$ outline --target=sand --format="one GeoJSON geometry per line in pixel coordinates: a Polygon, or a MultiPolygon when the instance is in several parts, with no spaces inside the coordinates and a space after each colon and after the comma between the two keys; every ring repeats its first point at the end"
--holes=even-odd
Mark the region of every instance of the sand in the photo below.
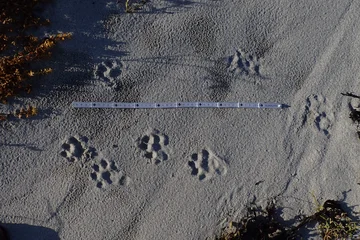
{"type": "MultiPolygon", "coordinates": [[[[340,92],[352,92],[360,94],[359,80],[360,47],[359,2],[346,0],[301,1],[281,0],[164,1],[154,0],[145,4],[143,9],[131,14],[125,12],[125,3],[76,0],[52,3],[44,14],[52,20],[51,28],[39,29],[38,34],[42,36],[60,31],[73,33],[72,39],[59,44],[48,64],[55,72],[34,81],[31,96],[18,97],[10,101],[9,105],[1,105],[1,110],[12,110],[17,107],[32,104],[39,108],[39,114],[31,119],[13,120],[0,123],[0,185],[0,220],[13,239],[212,239],[228,221],[237,219],[245,214],[246,206],[254,201],[264,205],[268,199],[275,198],[282,211],[282,219],[293,219],[296,215],[313,213],[316,208],[312,193],[322,202],[327,199],[342,200],[355,213],[359,213],[360,186],[359,141],[355,126],[349,118],[349,106],[358,107],[360,100],[342,96],[340,92]],[[284,109],[76,109],[71,107],[72,101],[163,102],[189,101],[258,102],[276,102],[292,106],[284,109]]],[[[316,238],[318,234],[309,231],[306,236],[316,238]]]]}

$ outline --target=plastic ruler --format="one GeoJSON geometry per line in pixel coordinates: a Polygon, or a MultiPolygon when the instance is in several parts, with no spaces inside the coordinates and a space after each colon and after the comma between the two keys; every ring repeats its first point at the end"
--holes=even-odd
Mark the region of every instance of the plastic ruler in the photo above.
{"type": "Polygon", "coordinates": [[[160,102],[148,103],[140,102],[136,103],[118,102],[72,102],[72,107],[77,108],[108,108],[131,109],[158,109],[181,108],[248,108],[271,109],[281,109],[289,106],[284,104],[272,103],[257,103],[235,102],[160,102]]]}

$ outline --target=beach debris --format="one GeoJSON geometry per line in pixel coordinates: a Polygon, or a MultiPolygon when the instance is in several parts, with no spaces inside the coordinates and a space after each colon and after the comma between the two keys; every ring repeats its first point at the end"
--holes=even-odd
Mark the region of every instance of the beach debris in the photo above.
{"type": "Polygon", "coordinates": [[[351,109],[350,116],[349,116],[354,123],[357,123],[357,133],[359,140],[360,138],[360,132],[359,128],[360,124],[360,111],[359,111],[355,109],[351,109]]]}
{"type": "Polygon", "coordinates": [[[224,229],[222,235],[216,240],[258,239],[272,239],[276,240],[289,239],[296,239],[297,235],[290,229],[288,229],[281,225],[275,218],[276,213],[275,200],[269,200],[266,205],[265,209],[257,205],[253,204],[247,208],[247,215],[237,222],[233,221],[229,222],[228,226],[224,229]]]}
{"type": "Polygon", "coordinates": [[[0,32],[0,73],[0,102],[6,104],[8,99],[22,92],[30,93],[31,89],[31,85],[27,83],[28,79],[37,75],[50,73],[52,70],[48,68],[33,70],[30,64],[41,59],[47,59],[51,54],[51,49],[55,46],[57,42],[70,38],[71,33],[60,33],[42,38],[35,37],[28,31],[41,26],[49,26],[50,20],[39,17],[39,9],[48,1],[42,0],[31,0],[27,1],[17,0],[13,1],[5,1],[2,5],[2,13],[0,16],[0,21],[2,25],[0,32]]]}
{"type": "Polygon", "coordinates": [[[352,237],[358,228],[357,224],[350,219],[345,211],[341,208],[340,202],[332,200],[327,200],[323,205],[323,207],[321,211],[317,213],[316,219],[319,224],[319,229],[324,240],[325,239],[347,239],[350,237],[352,237]]]}
{"type": "MultiPolygon", "coordinates": [[[[139,2],[131,3],[130,4],[130,0],[125,0],[125,11],[128,13],[133,13],[138,10],[141,10],[144,5],[149,1],[147,0],[140,0],[139,2]]],[[[121,1],[119,0],[116,2],[120,3],[121,1]]]]}
{"type": "MultiPolygon", "coordinates": [[[[349,117],[353,122],[357,124],[357,133],[359,140],[360,138],[360,111],[356,109],[349,104],[350,112],[349,117]]],[[[340,93],[344,96],[348,96],[353,98],[357,98],[360,99],[360,96],[358,96],[350,92],[345,92],[347,93],[340,93]]]]}
{"type": "Polygon", "coordinates": [[[357,109],[352,109],[349,116],[351,120],[355,123],[356,121],[359,125],[360,123],[360,111],[356,110],[357,109]]]}
{"type": "Polygon", "coordinates": [[[14,111],[14,116],[18,117],[19,118],[24,118],[24,117],[28,118],[37,114],[38,113],[38,109],[37,108],[32,106],[28,106],[27,108],[23,108],[17,109],[14,111]]]}
{"type": "Polygon", "coordinates": [[[298,229],[312,222],[318,223],[318,229],[323,239],[350,239],[359,229],[359,223],[354,222],[343,209],[340,201],[330,200],[326,200],[323,205],[318,206],[317,211],[313,215],[303,218],[301,222],[293,229],[298,229]]]}
{"type": "Polygon", "coordinates": [[[359,232],[359,223],[351,220],[351,219],[341,206],[342,202],[333,200],[326,200],[322,206],[315,198],[318,205],[315,213],[307,217],[303,217],[297,225],[286,227],[276,220],[280,218],[280,216],[276,216],[277,209],[274,200],[269,200],[266,205],[265,209],[254,204],[247,209],[247,215],[237,222],[232,221],[224,228],[220,237],[215,239],[222,240],[259,239],[297,239],[301,236],[299,230],[307,225],[311,223],[317,223],[319,232],[324,240],[333,239],[349,239],[359,232]]]}
{"type": "Polygon", "coordinates": [[[12,114],[8,113],[0,113],[0,120],[8,120],[10,116],[13,116],[20,119],[23,118],[29,118],[38,114],[38,109],[35,107],[30,105],[26,108],[24,108],[16,109],[12,114]]]}
{"type": "Polygon", "coordinates": [[[0,115],[0,119],[1,121],[9,119],[8,118],[9,114],[7,114],[1,113],[0,115]]]}
{"type": "Polygon", "coordinates": [[[350,92],[345,92],[347,93],[340,93],[344,96],[347,96],[355,98],[359,98],[360,100],[360,96],[358,96],[350,92]]]}
{"type": "Polygon", "coordinates": [[[255,183],[256,186],[264,182],[264,180],[261,180],[255,183]]]}

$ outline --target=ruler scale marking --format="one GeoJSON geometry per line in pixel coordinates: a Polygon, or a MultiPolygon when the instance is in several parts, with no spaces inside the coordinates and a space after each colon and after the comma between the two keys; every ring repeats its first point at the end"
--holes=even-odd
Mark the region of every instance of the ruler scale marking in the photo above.
{"type": "Polygon", "coordinates": [[[175,102],[141,103],[117,102],[72,102],[72,107],[77,108],[107,108],[130,109],[128,108],[135,109],[158,109],[181,108],[249,108],[272,109],[281,109],[289,106],[284,104],[272,103],[259,103],[231,102],[175,102]]]}

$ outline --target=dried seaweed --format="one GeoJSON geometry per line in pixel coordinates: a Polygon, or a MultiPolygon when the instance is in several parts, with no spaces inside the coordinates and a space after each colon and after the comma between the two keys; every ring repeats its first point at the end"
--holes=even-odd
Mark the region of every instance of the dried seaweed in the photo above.
{"type": "MultiPolygon", "coordinates": [[[[350,110],[349,118],[350,118],[353,122],[357,124],[357,134],[360,140],[360,129],[359,131],[360,123],[360,111],[354,108],[350,105],[349,104],[350,110]]],[[[357,98],[360,99],[360,96],[358,96],[352,93],[348,92],[344,93],[340,93],[344,96],[348,96],[353,98],[357,98]]]]}
{"type": "Polygon", "coordinates": [[[288,229],[277,221],[275,217],[276,209],[275,203],[270,200],[264,210],[263,208],[256,206],[249,207],[247,211],[247,216],[243,217],[239,222],[230,222],[229,226],[225,229],[222,234],[218,240],[267,240],[271,240],[296,239],[296,233],[292,229],[288,229]]]}
{"type": "MultiPolygon", "coordinates": [[[[133,13],[137,11],[142,9],[142,7],[149,1],[147,0],[140,0],[139,2],[131,3],[130,4],[130,0],[125,0],[125,11],[128,13],[133,13]]],[[[116,2],[120,3],[120,1],[118,1],[116,2]]]]}
{"type": "Polygon", "coordinates": [[[39,17],[34,13],[45,6],[46,0],[14,0],[12,1],[1,1],[0,6],[1,13],[0,16],[0,22],[2,25],[0,29],[0,101],[5,104],[9,98],[17,95],[21,92],[25,92],[30,93],[31,89],[31,85],[26,81],[30,78],[38,75],[51,73],[52,68],[45,68],[38,70],[31,69],[31,63],[41,59],[47,59],[51,54],[51,50],[57,42],[70,38],[71,34],[67,33],[62,33],[40,39],[27,32],[41,26],[45,26],[50,24],[50,20],[39,17]]]}
{"type": "Polygon", "coordinates": [[[347,239],[352,237],[359,228],[358,223],[352,221],[348,215],[341,206],[341,202],[333,200],[327,200],[318,209],[314,214],[303,218],[297,225],[291,227],[287,227],[281,224],[275,219],[276,207],[273,201],[269,201],[264,211],[261,207],[248,208],[247,216],[243,217],[239,222],[230,222],[229,226],[224,229],[218,240],[268,240],[297,239],[301,236],[299,230],[310,223],[318,223],[318,229],[323,239],[347,239]]]}
{"type": "Polygon", "coordinates": [[[29,118],[33,116],[37,115],[38,111],[39,110],[35,107],[30,105],[26,108],[21,108],[17,109],[12,113],[1,113],[0,116],[0,120],[7,120],[11,117],[15,117],[20,119],[23,118],[29,118]]]}

